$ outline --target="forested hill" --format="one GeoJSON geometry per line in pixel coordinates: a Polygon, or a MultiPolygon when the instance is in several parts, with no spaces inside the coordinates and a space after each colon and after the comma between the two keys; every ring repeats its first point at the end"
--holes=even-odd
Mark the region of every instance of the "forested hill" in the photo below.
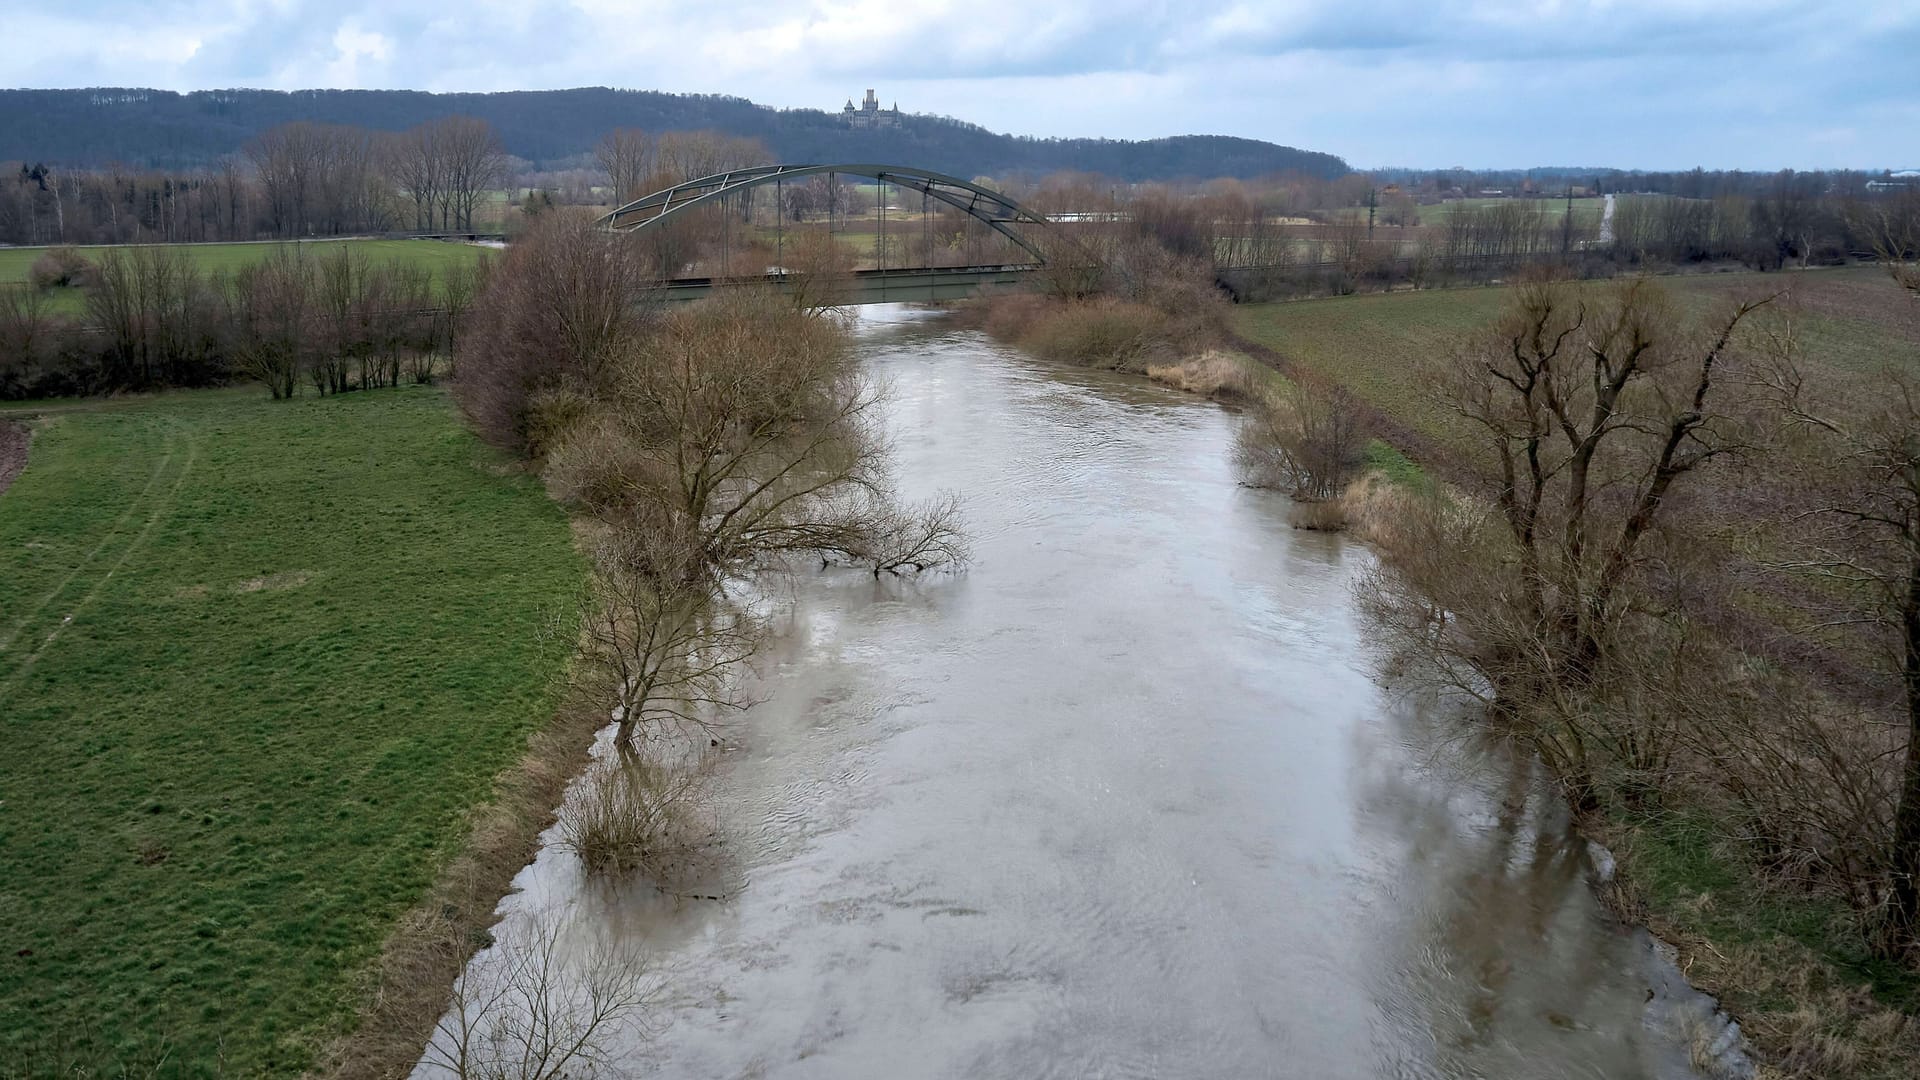
{"type": "Polygon", "coordinates": [[[98,88],[67,90],[0,90],[0,159],[77,166],[192,167],[238,150],[250,137],[279,123],[301,119],[397,131],[445,115],[470,115],[488,120],[499,130],[508,152],[548,168],[589,151],[604,133],[619,126],[655,131],[708,129],[763,139],[783,161],[895,162],[968,175],[1079,170],[1130,180],[1228,176],[1252,177],[1291,169],[1331,178],[1349,170],[1339,157],[1238,137],[1186,136],[1135,142],[1095,139],[1036,139],[992,133],[981,127],[941,117],[906,115],[897,129],[851,130],[834,114],[816,110],[774,110],[740,98],[591,88],[525,92],[436,94],[401,90],[205,91],[185,94],[147,89],[98,88]]]}

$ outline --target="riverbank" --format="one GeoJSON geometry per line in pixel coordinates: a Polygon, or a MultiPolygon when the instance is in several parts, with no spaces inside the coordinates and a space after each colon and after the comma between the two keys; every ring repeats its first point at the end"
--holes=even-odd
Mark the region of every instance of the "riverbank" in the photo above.
{"type": "Polygon", "coordinates": [[[6,702],[10,749],[0,767],[0,839],[10,863],[0,920],[11,935],[0,972],[0,1060],[23,1072],[301,1074],[320,1062],[325,1046],[360,1013],[384,944],[475,837],[474,808],[512,791],[497,782],[554,714],[571,639],[546,632],[570,611],[583,575],[563,514],[533,480],[464,433],[442,391],[416,386],[273,404],[258,386],[41,407],[31,463],[0,500],[0,699],[6,702]]]}
{"type": "MultiPolygon", "coordinates": [[[[1788,866],[1768,867],[1712,785],[1693,785],[1673,798],[1611,800],[1581,820],[1582,829],[1617,853],[1618,872],[1601,894],[1621,919],[1647,926],[1677,949],[1681,968],[1697,986],[1721,999],[1775,1076],[1901,1078],[1920,1068],[1920,971],[1871,957],[1862,936],[1859,913],[1788,866]]],[[[1498,315],[1511,290],[1483,289],[1443,293],[1408,293],[1242,307],[1233,314],[1245,350],[1284,373],[1301,373],[1340,385],[1355,397],[1366,421],[1443,480],[1474,451],[1471,431],[1443,404],[1430,382],[1430,359],[1455,348],[1498,315]]],[[[1797,286],[1791,304],[1812,377],[1843,385],[1882,368],[1920,364],[1920,326],[1878,269],[1858,268],[1803,274],[1746,274],[1667,279],[1682,310],[1701,313],[1745,289],[1797,286]]],[[[1752,551],[1728,548],[1727,560],[1752,560],[1752,551]]]]}

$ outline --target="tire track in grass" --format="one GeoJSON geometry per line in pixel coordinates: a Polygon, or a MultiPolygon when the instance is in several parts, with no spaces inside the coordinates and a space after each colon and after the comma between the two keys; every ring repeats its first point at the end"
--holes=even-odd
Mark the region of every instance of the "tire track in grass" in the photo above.
{"type": "Polygon", "coordinates": [[[4,654],[44,609],[62,594],[76,578],[93,563],[112,542],[159,484],[179,445],[174,432],[168,432],[164,451],[144,486],[128,503],[122,512],[105,531],[99,543],[90,551],[50,590],[18,619],[0,638],[0,654],[4,654]]]}
{"type": "MultiPolygon", "coordinates": [[[[186,455],[172,483],[158,503],[148,515],[145,523],[103,576],[84,593],[46,635],[32,652],[25,655],[0,685],[0,697],[4,697],[58,639],[67,626],[94,601],[135,552],[139,550],[157,525],[166,518],[177,502],[179,493],[192,470],[198,447],[191,435],[184,435],[179,439],[186,444],[186,455]]],[[[177,443],[170,443],[167,460],[172,460],[177,443]]]]}

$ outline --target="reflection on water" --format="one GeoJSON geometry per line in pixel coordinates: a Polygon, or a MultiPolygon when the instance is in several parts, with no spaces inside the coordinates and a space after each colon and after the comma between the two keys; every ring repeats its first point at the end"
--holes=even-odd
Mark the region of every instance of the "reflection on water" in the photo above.
{"type": "Polygon", "coordinates": [[[741,719],[720,773],[721,809],[744,887],[725,904],[583,887],[569,858],[551,850],[526,872],[510,909],[572,911],[657,949],[679,992],[665,1031],[620,1050],[633,1069],[678,1077],[1660,1077],[1689,1075],[1682,1043],[1647,1025],[1648,950],[1595,907],[1584,852],[1526,764],[1453,747],[1416,704],[1394,699],[1372,681],[1349,586],[1369,555],[1337,537],[1289,530],[1279,499],[1236,487],[1226,466],[1231,418],[1219,408],[1126,378],[1053,369],[911,312],[891,312],[860,327],[871,370],[893,384],[890,423],[904,494],[965,493],[977,559],[968,574],[902,582],[837,570],[805,575],[763,673],[765,700],[741,719]]]}

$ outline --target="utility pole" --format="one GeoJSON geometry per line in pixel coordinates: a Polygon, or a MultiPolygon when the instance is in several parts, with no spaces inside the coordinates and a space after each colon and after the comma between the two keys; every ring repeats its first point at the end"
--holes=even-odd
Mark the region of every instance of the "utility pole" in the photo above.
{"type": "Polygon", "coordinates": [[[1370,187],[1368,198],[1368,229],[1367,234],[1370,242],[1374,235],[1375,213],[1377,204],[1377,189],[1370,187]]]}
{"type": "Polygon", "coordinates": [[[1573,201],[1573,188],[1569,182],[1566,192],[1566,209],[1563,224],[1563,256],[1570,253],[1572,225],[1573,201]]]}

